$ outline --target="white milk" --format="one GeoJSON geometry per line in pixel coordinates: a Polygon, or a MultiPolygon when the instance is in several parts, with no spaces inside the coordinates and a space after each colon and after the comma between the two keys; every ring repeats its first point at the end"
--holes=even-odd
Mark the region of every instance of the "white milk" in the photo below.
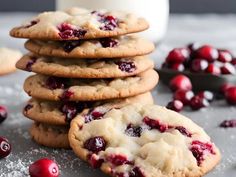
{"type": "Polygon", "coordinates": [[[146,18],[149,21],[150,25],[150,29],[147,31],[142,33],[143,36],[153,41],[154,42],[159,42],[164,36],[166,32],[168,22],[169,14],[169,0],[57,0],[57,10],[62,10],[66,9],[70,7],[77,6],[84,7],[90,9],[99,9],[120,10],[129,11],[137,14],[141,16],[146,18]]]}

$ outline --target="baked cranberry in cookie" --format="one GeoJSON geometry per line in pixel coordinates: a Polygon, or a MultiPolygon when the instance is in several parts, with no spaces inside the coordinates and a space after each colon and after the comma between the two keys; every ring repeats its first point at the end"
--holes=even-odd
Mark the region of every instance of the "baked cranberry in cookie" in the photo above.
{"type": "Polygon", "coordinates": [[[54,77],[51,76],[50,78],[49,76],[45,82],[45,87],[46,87],[52,90],[57,89],[64,89],[66,85],[66,79],[62,78],[54,77]]]}
{"type": "Polygon", "coordinates": [[[136,70],[136,67],[134,62],[132,61],[126,61],[125,60],[121,61],[115,62],[118,66],[120,70],[128,73],[131,73],[136,70]]]}
{"type": "Polygon", "coordinates": [[[111,38],[102,38],[99,40],[103,48],[104,46],[104,48],[111,47],[116,47],[117,46],[119,41],[115,39],[111,38]]]}
{"type": "Polygon", "coordinates": [[[79,38],[84,37],[84,36],[87,32],[86,30],[82,29],[78,29],[74,26],[68,23],[63,23],[59,25],[58,28],[58,29],[60,32],[58,33],[61,38],[65,40],[68,39],[76,37],[79,38]]]}
{"type": "Polygon", "coordinates": [[[84,118],[91,110],[86,110],[80,115],[73,119],[69,133],[69,138],[70,144],[76,154],[81,158],[89,162],[92,167],[99,168],[106,173],[115,177],[143,177],[170,176],[174,177],[183,176],[190,176],[197,177],[202,176],[216,166],[220,159],[220,153],[217,147],[211,141],[210,137],[197,125],[187,118],[175,112],[160,106],[154,105],[146,105],[132,104],[118,109],[111,109],[102,114],[98,114],[99,119],[94,119],[87,123],[84,118]]]}

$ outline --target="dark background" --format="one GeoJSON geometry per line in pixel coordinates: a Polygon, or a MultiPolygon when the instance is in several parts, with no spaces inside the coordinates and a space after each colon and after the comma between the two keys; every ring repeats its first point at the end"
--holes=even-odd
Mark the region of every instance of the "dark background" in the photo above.
{"type": "MultiPolygon", "coordinates": [[[[172,14],[173,13],[236,13],[236,0],[170,0],[170,5],[172,14]]],[[[54,0],[1,0],[0,7],[0,12],[5,11],[36,11],[53,10],[55,7],[54,3],[55,4],[54,0]]]]}

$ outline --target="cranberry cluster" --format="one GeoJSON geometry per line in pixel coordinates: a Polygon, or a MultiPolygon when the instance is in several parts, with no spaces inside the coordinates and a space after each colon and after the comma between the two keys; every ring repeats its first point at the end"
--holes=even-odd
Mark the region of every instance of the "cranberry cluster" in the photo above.
{"type": "Polygon", "coordinates": [[[59,32],[58,35],[63,39],[69,39],[75,37],[80,38],[84,37],[87,32],[86,30],[82,29],[78,29],[72,25],[68,23],[63,23],[59,25],[58,28],[59,32]]]}
{"type": "Polygon", "coordinates": [[[236,74],[236,58],[234,58],[232,54],[229,50],[221,49],[217,49],[209,45],[205,45],[201,46],[196,43],[192,43],[194,44],[190,44],[186,47],[182,48],[175,48],[169,52],[168,56],[167,56],[165,61],[162,66],[163,68],[167,68],[178,71],[182,71],[187,70],[191,72],[198,73],[207,73],[216,75],[223,74],[236,74]]]}
{"type": "Polygon", "coordinates": [[[114,30],[117,26],[118,28],[118,24],[119,20],[115,17],[111,15],[107,15],[97,11],[92,11],[91,14],[96,15],[98,19],[99,22],[102,23],[102,27],[101,25],[100,30],[109,31],[111,31],[114,30]]]}
{"type": "MultiPolygon", "coordinates": [[[[176,76],[171,80],[169,85],[172,91],[174,92],[172,101],[168,103],[166,107],[173,110],[177,112],[180,112],[183,108],[185,106],[189,106],[194,110],[198,110],[204,107],[210,106],[209,105],[209,103],[213,101],[214,97],[214,93],[210,91],[206,90],[205,91],[201,91],[196,94],[192,91],[192,85],[190,79],[186,76],[181,74],[176,76]]],[[[236,105],[236,86],[228,83],[221,85],[221,87],[219,93],[215,93],[215,95],[223,95],[228,103],[232,105],[236,105]]]]}
{"type": "Polygon", "coordinates": [[[204,107],[207,107],[212,100],[213,102],[214,95],[211,91],[207,91],[207,90],[199,92],[196,95],[192,90],[192,84],[189,78],[184,75],[177,75],[171,80],[169,85],[170,85],[171,90],[174,92],[173,97],[173,101],[169,102],[167,106],[167,108],[171,109],[177,112],[180,112],[183,108],[185,106],[189,106],[193,109],[191,110],[198,110],[204,107]]]}

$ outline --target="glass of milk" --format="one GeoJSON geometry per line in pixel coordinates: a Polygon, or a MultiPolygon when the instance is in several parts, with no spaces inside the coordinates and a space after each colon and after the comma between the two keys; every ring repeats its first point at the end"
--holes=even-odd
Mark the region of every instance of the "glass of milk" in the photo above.
{"type": "Polygon", "coordinates": [[[145,18],[149,21],[150,25],[150,29],[140,34],[146,38],[147,38],[156,43],[158,43],[165,35],[167,28],[168,21],[169,17],[169,0],[56,0],[56,4],[57,10],[62,10],[66,9],[70,7],[77,6],[86,8],[91,9],[101,9],[116,10],[129,11],[134,13],[145,18]]]}

